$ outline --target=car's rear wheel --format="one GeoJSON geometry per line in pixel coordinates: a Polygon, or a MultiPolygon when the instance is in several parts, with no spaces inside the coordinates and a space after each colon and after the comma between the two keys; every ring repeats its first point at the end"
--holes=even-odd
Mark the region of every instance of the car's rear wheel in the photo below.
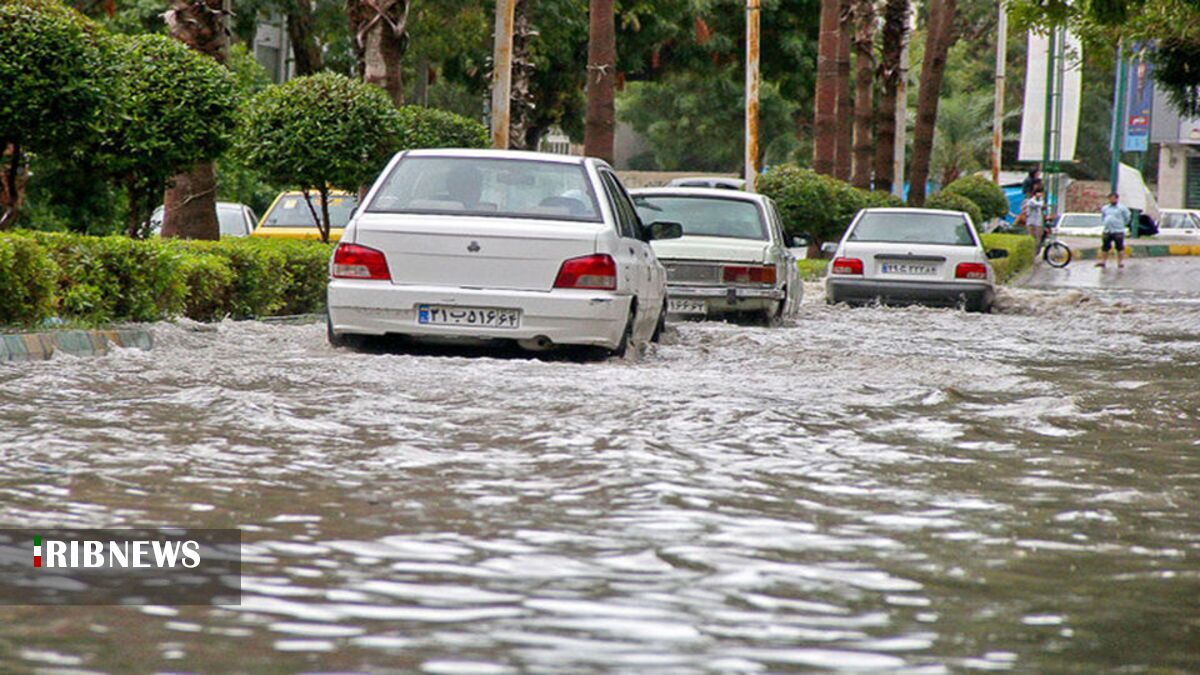
{"type": "Polygon", "coordinates": [[[330,345],[335,348],[359,349],[363,343],[363,337],[358,335],[344,334],[339,334],[334,331],[331,317],[327,313],[327,338],[330,345]]]}
{"type": "Polygon", "coordinates": [[[783,324],[783,315],[786,304],[786,298],[763,310],[758,313],[758,322],[765,327],[777,327],[783,324]]]}
{"type": "Polygon", "coordinates": [[[666,300],[664,300],[655,330],[651,338],[651,343],[659,343],[665,330],[668,310],[668,304],[666,300]]]}

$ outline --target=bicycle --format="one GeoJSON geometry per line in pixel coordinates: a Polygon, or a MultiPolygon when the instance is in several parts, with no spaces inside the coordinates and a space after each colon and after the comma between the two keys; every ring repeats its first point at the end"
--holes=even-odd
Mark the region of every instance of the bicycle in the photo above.
{"type": "Polygon", "coordinates": [[[1055,268],[1064,268],[1072,261],[1073,253],[1067,245],[1058,240],[1057,227],[1045,227],[1038,251],[1046,263],[1055,268]]]}

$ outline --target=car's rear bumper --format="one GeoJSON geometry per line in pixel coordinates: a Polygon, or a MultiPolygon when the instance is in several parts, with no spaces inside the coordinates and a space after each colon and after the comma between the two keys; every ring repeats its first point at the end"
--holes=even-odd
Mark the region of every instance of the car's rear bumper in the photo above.
{"type": "Polygon", "coordinates": [[[677,284],[669,284],[667,290],[669,299],[688,300],[700,300],[704,301],[710,313],[720,313],[754,311],[771,308],[785,298],[785,291],[780,288],[759,288],[736,286],[712,286],[677,284]]]}
{"type": "Polygon", "coordinates": [[[329,314],[333,331],[340,335],[403,335],[415,337],[503,340],[533,340],[545,337],[555,344],[598,346],[613,349],[619,345],[629,314],[631,297],[600,291],[557,290],[548,292],[476,289],[436,286],[404,286],[381,282],[335,279],[330,282],[328,292],[329,314]],[[420,324],[418,320],[418,305],[431,305],[521,310],[520,327],[508,328],[420,324]]]}
{"type": "Polygon", "coordinates": [[[878,302],[886,304],[918,304],[953,307],[962,304],[983,309],[989,307],[994,299],[994,287],[989,283],[910,281],[889,281],[866,279],[840,279],[831,277],[826,280],[826,297],[829,302],[836,303],[863,304],[878,302]]]}

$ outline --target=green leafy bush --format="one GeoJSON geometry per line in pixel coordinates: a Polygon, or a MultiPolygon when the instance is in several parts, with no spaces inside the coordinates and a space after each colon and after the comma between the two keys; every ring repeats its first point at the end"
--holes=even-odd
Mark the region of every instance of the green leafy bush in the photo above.
{"type": "Polygon", "coordinates": [[[966,212],[977,227],[981,225],[983,221],[980,209],[972,200],[960,195],[943,191],[925,201],[925,207],[931,209],[937,209],[966,212]]]}
{"type": "Polygon", "coordinates": [[[101,65],[101,56],[95,40],[95,27],[77,13],[52,0],[0,0],[0,146],[11,143],[36,151],[70,147],[91,133],[91,123],[104,95],[103,87],[95,76],[101,65]]]}
{"type": "Polygon", "coordinates": [[[134,240],[121,236],[97,237],[57,233],[23,231],[9,235],[0,235],[0,324],[34,325],[57,312],[61,318],[91,324],[156,321],[181,315],[204,321],[313,313],[324,311],[329,260],[333,247],[315,242],[256,239],[226,239],[219,242],[172,240],[134,240]]]}
{"type": "Polygon", "coordinates": [[[35,324],[53,315],[55,297],[54,293],[57,269],[43,248],[35,241],[23,237],[0,234],[0,325],[35,324]]]}
{"type": "Polygon", "coordinates": [[[982,220],[986,221],[1006,216],[1009,212],[1009,201],[1002,188],[990,180],[982,176],[975,175],[958,178],[943,189],[941,193],[955,194],[965,197],[975,203],[981,212],[982,220]]]}
{"type": "Polygon", "coordinates": [[[1010,255],[1006,258],[991,260],[998,284],[1006,282],[1033,265],[1036,251],[1036,244],[1034,238],[1027,235],[1005,234],[986,234],[981,236],[983,246],[987,250],[1000,249],[1007,250],[1010,255]]]}
{"type": "Polygon", "coordinates": [[[53,233],[38,233],[34,236],[58,267],[57,292],[60,298],[60,312],[62,316],[94,323],[104,323],[116,321],[153,321],[180,314],[184,310],[187,293],[179,256],[158,242],[132,240],[121,236],[94,237],[53,233]]]}
{"type": "Polygon", "coordinates": [[[236,158],[243,166],[255,167],[268,182],[312,189],[320,194],[322,218],[320,226],[323,240],[328,241],[329,224],[324,212],[330,190],[339,189],[353,192],[372,182],[395,151],[402,128],[401,115],[381,88],[340,75],[326,72],[316,75],[296,78],[281,85],[269,87],[257,95],[245,106],[235,145],[236,158]]]}
{"type": "Polygon", "coordinates": [[[758,180],[758,191],[774,199],[788,233],[809,234],[820,242],[839,238],[859,210],[866,208],[891,207],[903,207],[903,202],[889,193],[878,191],[870,192],[856,188],[845,182],[793,165],[781,165],[772,168],[758,180]]]}
{"type": "Polygon", "coordinates": [[[483,124],[475,120],[434,108],[419,106],[407,106],[400,109],[400,128],[395,151],[426,148],[485,148],[489,146],[489,132],[483,124]]]}
{"type": "Polygon", "coordinates": [[[236,80],[230,72],[212,59],[173,39],[160,35],[111,35],[104,40],[109,76],[107,81],[111,109],[101,123],[103,138],[99,152],[106,160],[106,169],[126,186],[130,203],[129,223],[131,232],[147,219],[160,200],[170,178],[198,162],[215,159],[227,148],[236,123],[237,97],[236,80]]]}

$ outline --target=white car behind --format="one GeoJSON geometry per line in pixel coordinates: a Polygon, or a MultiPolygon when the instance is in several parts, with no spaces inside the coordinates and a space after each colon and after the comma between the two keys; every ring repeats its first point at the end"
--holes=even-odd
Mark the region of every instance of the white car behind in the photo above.
{"type": "Polygon", "coordinates": [[[674,315],[695,316],[750,315],[771,326],[795,314],[804,292],[796,263],[797,258],[789,249],[792,240],[784,231],[776,208],[769,198],[762,195],[732,190],[669,187],[632,191],[634,201],[643,220],[659,220],[681,223],[683,238],[652,243],[656,253],[667,269],[668,281],[669,312],[674,315]]]}
{"type": "Polygon", "coordinates": [[[1200,211],[1180,209],[1160,209],[1158,224],[1159,231],[1157,236],[1168,237],[1177,237],[1200,238],[1200,211]]]}
{"type": "Polygon", "coordinates": [[[1099,213],[1071,212],[1062,214],[1056,221],[1055,228],[1059,236],[1102,236],[1104,227],[1099,213]]]}
{"type": "Polygon", "coordinates": [[[836,247],[826,280],[826,298],[829,303],[867,304],[878,302],[889,304],[923,304],[935,306],[961,306],[970,311],[989,312],[995,296],[994,273],[988,260],[1007,256],[1007,251],[985,252],[978,234],[968,215],[961,212],[927,209],[883,208],[860,210],[836,247]]]}
{"type": "Polygon", "coordinates": [[[379,177],[346,230],[332,260],[328,293],[330,342],[336,346],[356,343],[361,336],[400,335],[421,339],[471,343],[508,340],[533,351],[563,345],[586,345],[617,353],[650,340],[662,330],[667,275],[648,242],[654,236],[679,236],[679,226],[668,222],[643,226],[627,193],[609,166],[600,160],[546,154],[477,150],[428,150],[399,153],[379,177]]]}

